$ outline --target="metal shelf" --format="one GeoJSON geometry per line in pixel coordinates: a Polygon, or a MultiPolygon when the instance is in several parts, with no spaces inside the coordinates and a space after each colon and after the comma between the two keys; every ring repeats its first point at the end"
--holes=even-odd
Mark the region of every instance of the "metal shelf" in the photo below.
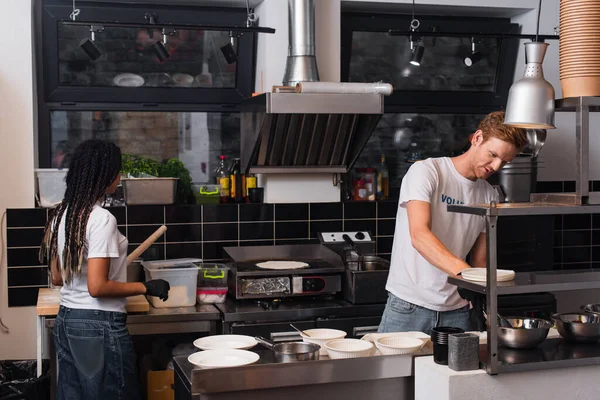
{"type": "Polygon", "coordinates": [[[555,100],[555,111],[576,111],[576,107],[587,107],[590,112],[595,112],[600,111],[600,97],[584,97],[577,97],[558,99],[555,100]]]}
{"type": "Polygon", "coordinates": [[[527,203],[502,203],[492,206],[488,204],[466,205],[448,205],[447,208],[449,212],[486,216],[511,216],[534,215],[551,215],[574,214],[587,214],[600,213],[600,205],[567,205],[555,203],[533,202],[527,203]]]}
{"type": "MultiPolygon", "coordinates": [[[[541,345],[534,349],[511,349],[502,347],[498,349],[498,373],[529,371],[545,369],[560,368],[567,368],[600,364],[600,346],[597,344],[580,344],[570,343],[558,338],[545,340],[541,345]]],[[[480,346],[480,361],[484,369],[487,367],[488,353],[486,345],[480,346]]]]}
{"type": "MultiPolygon", "coordinates": [[[[496,289],[496,295],[534,293],[550,291],[564,291],[590,289],[600,289],[600,270],[581,269],[581,270],[537,272],[530,272],[516,273],[514,281],[505,282],[497,282],[496,289]]],[[[486,286],[486,282],[476,282],[465,280],[460,276],[448,278],[448,282],[462,288],[483,294],[487,293],[486,286]]]]}

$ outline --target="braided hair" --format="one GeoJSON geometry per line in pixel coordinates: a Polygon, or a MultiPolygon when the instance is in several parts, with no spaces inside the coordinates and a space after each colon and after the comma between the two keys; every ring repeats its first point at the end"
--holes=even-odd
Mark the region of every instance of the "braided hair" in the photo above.
{"type": "Polygon", "coordinates": [[[50,265],[61,257],[61,269],[64,282],[68,283],[72,281],[73,277],[80,274],[86,242],[86,229],[88,220],[94,206],[105,194],[106,190],[114,181],[120,172],[121,166],[121,152],[118,146],[109,142],[98,140],[89,140],[80,144],[76,149],[73,155],[66,178],[66,189],[63,201],[54,209],[50,213],[45,228],[44,236],[39,255],[41,262],[46,255],[50,265]],[[63,217],[65,217],[65,242],[63,254],[58,255],[58,229],[63,217]]]}

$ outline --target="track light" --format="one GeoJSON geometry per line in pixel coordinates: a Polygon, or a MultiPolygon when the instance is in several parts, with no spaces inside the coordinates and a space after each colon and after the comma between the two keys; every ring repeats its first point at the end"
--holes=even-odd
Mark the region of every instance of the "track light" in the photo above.
{"type": "Polygon", "coordinates": [[[101,26],[95,26],[91,25],[90,28],[91,36],[90,38],[86,38],[81,41],[79,45],[82,49],[88,56],[92,60],[96,60],[103,54],[94,43],[95,39],[95,33],[103,31],[104,28],[101,26]]]}
{"type": "Polygon", "coordinates": [[[162,29],[163,38],[162,42],[159,40],[152,45],[152,47],[157,57],[160,62],[164,62],[169,59],[170,55],[164,45],[165,44],[167,43],[167,36],[165,30],[166,29],[162,29]]]}
{"type": "Polygon", "coordinates": [[[237,42],[237,38],[232,31],[229,32],[230,42],[226,45],[221,47],[220,49],[222,53],[228,64],[232,64],[238,61],[236,52],[237,42]]]}
{"type": "Polygon", "coordinates": [[[411,46],[412,52],[410,63],[411,64],[415,66],[420,66],[422,61],[422,58],[424,54],[424,46],[411,42],[411,46]]]}
{"type": "Polygon", "coordinates": [[[464,64],[468,67],[470,67],[482,59],[483,59],[483,55],[480,51],[476,51],[474,38],[471,38],[471,53],[464,58],[464,64]]]}

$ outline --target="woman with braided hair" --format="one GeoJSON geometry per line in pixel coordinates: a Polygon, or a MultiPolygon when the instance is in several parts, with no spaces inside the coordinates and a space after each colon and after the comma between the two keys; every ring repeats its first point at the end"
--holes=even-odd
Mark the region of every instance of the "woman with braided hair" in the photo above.
{"type": "Polygon", "coordinates": [[[77,147],[73,155],[66,178],[66,190],[63,202],[53,210],[49,216],[39,258],[48,257],[53,285],[61,285],[61,305],[55,321],[53,332],[59,368],[57,399],[141,399],[136,373],[135,353],[126,325],[126,297],[143,294],[160,297],[164,302],[168,298],[169,284],[163,280],[154,280],[146,282],[126,282],[126,263],[128,240],[118,231],[115,216],[100,206],[100,200],[107,194],[113,193],[120,182],[121,150],[114,144],[98,140],[88,140],[77,147]]]}

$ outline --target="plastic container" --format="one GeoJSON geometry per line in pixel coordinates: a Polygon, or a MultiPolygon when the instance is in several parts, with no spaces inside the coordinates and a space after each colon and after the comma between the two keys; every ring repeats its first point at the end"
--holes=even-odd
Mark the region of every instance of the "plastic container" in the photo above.
{"type": "Polygon", "coordinates": [[[68,170],[69,169],[36,169],[37,181],[38,181],[40,205],[43,207],[54,207],[63,200],[66,189],[66,184],[65,180],[68,170]]]}
{"type": "Polygon", "coordinates": [[[215,287],[199,287],[197,290],[197,297],[198,303],[203,304],[215,304],[224,303],[228,292],[228,287],[222,287],[221,288],[215,287]]]}
{"type": "Polygon", "coordinates": [[[227,282],[228,276],[229,267],[224,264],[218,263],[195,263],[199,268],[198,283],[198,287],[213,288],[223,288],[228,286],[227,282]]]}
{"type": "Polygon", "coordinates": [[[220,194],[220,185],[208,184],[201,185],[197,184],[193,184],[192,188],[197,204],[219,204],[221,199],[220,194]]]}
{"type": "Polygon", "coordinates": [[[168,178],[125,178],[121,180],[124,191],[125,204],[129,205],[158,205],[173,204],[175,200],[178,178],[168,178]]]}
{"type": "Polygon", "coordinates": [[[146,280],[157,279],[163,279],[170,283],[169,299],[164,302],[157,297],[147,296],[149,302],[156,308],[166,308],[192,306],[196,304],[196,286],[199,269],[193,262],[200,262],[200,259],[188,259],[178,259],[142,262],[145,272],[146,280]]]}

